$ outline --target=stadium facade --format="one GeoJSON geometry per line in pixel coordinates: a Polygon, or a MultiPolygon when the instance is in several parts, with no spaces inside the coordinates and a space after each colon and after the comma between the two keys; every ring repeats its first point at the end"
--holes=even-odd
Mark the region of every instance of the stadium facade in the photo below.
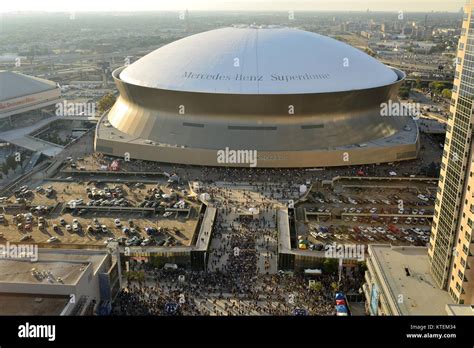
{"type": "Polygon", "coordinates": [[[115,156],[172,163],[213,166],[249,166],[245,155],[255,153],[258,160],[250,166],[265,167],[325,167],[390,162],[416,158],[419,146],[418,128],[412,117],[381,116],[381,105],[397,100],[398,90],[406,75],[402,72],[386,66],[363,52],[336,40],[316,34],[295,29],[262,27],[233,27],[214,30],[187,37],[162,47],[128,66],[117,69],[112,75],[121,95],[111,110],[103,115],[97,126],[95,145],[96,151],[115,156]],[[227,154],[222,162],[222,153],[227,154]]]}
{"type": "Polygon", "coordinates": [[[7,71],[0,71],[0,130],[10,130],[18,120],[34,117],[50,117],[54,114],[55,104],[61,101],[61,94],[60,87],[55,82],[15,72],[7,71]]]}

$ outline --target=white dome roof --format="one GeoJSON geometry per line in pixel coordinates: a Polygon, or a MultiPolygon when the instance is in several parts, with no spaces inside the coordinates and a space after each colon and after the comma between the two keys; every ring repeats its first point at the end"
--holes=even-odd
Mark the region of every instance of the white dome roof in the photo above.
{"type": "Polygon", "coordinates": [[[157,49],[121,71],[120,77],[125,83],[154,88],[179,91],[236,94],[295,94],[332,92],[365,89],[387,85],[397,81],[398,77],[394,71],[358,49],[328,37],[300,30],[287,28],[273,28],[233,27],[209,31],[187,37],[157,49]]]}

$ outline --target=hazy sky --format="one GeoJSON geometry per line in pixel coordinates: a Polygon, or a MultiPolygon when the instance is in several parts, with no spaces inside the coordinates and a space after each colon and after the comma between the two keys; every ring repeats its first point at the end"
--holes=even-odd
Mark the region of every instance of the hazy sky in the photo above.
{"type": "Polygon", "coordinates": [[[466,0],[236,0],[232,1],[228,0],[0,0],[0,12],[21,11],[135,11],[162,10],[180,10],[184,9],[195,10],[264,10],[287,11],[324,10],[364,11],[368,9],[375,11],[445,11],[458,12],[466,0]]]}

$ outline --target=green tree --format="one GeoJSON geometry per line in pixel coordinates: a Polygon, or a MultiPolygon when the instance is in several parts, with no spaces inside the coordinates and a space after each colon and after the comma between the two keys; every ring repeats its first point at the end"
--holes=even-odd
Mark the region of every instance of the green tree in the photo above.
{"type": "Polygon", "coordinates": [[[8,173],[9,168],[8,167],[6,164],[2,164],[4,165],[1,165],[1,169],[0,169],[3,174],[7,175],[8,173]]]}
{"type": "Polygon", "coordinates": [[[110,109],[114,104],[116,100],[116,97],[111,93],[109,93],[107,94],[99,100],[98,105],[98,110],[100,114],[110,109]]]}
{"type": "Polygon", "coordinates": [[[441,93],[442,97],[446,99],[451,99],[452,95],[452,91],[449,89],[443,89],[441,93]]]}
{"type": "Polygon", "coordinates": [[[322,283],[318,281],[319,282],[316,282],[310,286],[311,290],[313,290],[317,292],[318,293],[320,293],[322,291],[323,287],[322,283]]]}
{"type": "Polygon", "coordinates": [[[399,97],[405,99],[409,97],[410,89],[407,87],[401,87],[399,90],[399,97]]]}
{"type": "Polygon", "coordinates": [[[431,82],[429,86],[432,91],[437,94],[440,94],[442,90],[446,87],[444,83],[440,82],[431,82]]]}
{"type": "Polygon", "coordinates": [[[15,170],[17,168],[18,162],[16,160],[14,155],[7,157],[7,159],[5,165],[7,166],[7,170],[10,169],[15,170]]]}
{"type": "Polygon", "coordinates": [[[375,52],[371,49],[368,47],[367,46],[364,50],[365,53],[373,57],[376,57],[377,56],[375,52]]]}
{"type": "Polygon", "coordinates": [[[338,259],[332,258],[328,258],[324,260],[323,265],[323,269],[324,273],[333,274],[337,272],[338,268],[338,259]]]}
{"type": "Polygon", "coordinates": [[[139,284],[143,285],[143,284],[145,281],[145,273],[142,271],[137,271],[136,274],[136,279],[139,284]]]}
{"type": "Polygon", "coordinates": [[[416,83],[415,85],[417,89],[421,89],[422,87],[421,79],[419,78],[416,79],[416,83]]]}

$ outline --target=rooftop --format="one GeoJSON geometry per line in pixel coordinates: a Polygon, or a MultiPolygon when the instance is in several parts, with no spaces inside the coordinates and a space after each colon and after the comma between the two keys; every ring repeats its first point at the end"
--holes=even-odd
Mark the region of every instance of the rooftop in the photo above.
{"type": "Polygon", "coordinates": [[[463,305],[453,304],[450,304],[446,305],[446,311],[448,315],[459,316],[473,316],[474,314],[474,305],[463,305]]]}
{"type": "Polygon", "coordinates": [[[446,315],[445,306],[453,302],[447,292],[438,288],[429,271],[428,254],[427,248],[423,247],[393,247],[389,245],[369,245],[369,253],[377,272],[382,272],[377,276],[385,281],[384,291],[386,296],[390,296],[393,303],[396,303],[398,310],[401,315],[446,315]],[[398,300],[400,295],[403,295],[401,304],[398,300]]]}
{"type": "Polygon", "coordinates": [[[35,263],[24,259],[3,259],[0,263],[0,283],[42,284],[69,285],[75,285],[82,275],[84,270],[90,265],[96,270],[102,262],[107,254],[103,249],[97,251],[80,249],[76,250],[54,249],[38,249],[38,259],[35,263]],[[33,267],[38,272],[51,272],[51,277],[42,279],[34,276],[32,271],[33,267]],[[62,281],[57,281],[60,277],[62,281]]]}
{"type": "Polygon", "coordinates": [[[25,75],[20,73],[8,71],[0,71],[0,102],[21,97],[56,89],[59,88],[55,82],[43,79],[25,75]]]}
{"type": "Polygon", "coordinates": [[[203,218],[202,223],[196,243],[195,250],[207,250],[209,244],[213,226],[214,225],[214,221],[216,217],[217,209],[213,207],[207,207],[206,211],[203,218]]]}
{"type": "Polygon", "coordinates": [[[39,294],[7,294],[2,293],[0,296],[0,316],[59,316],[70,300],[69,296],[59,296],[39,294]]]}
{"type": "Polygon", "coordinates": [[[280,253],[291,253],[291,241],[290,236],[289,215],[287,209],[279,209],[277,215],[278,237],[279,245],[278,249],[280,253]]]}
{"type": "Polygon", "coordinates": [[[399,78],[396,72],[360,50],[337,40],[311,32],[291,28],[257,27],[228,27],[209,31],[190,36],[159,48],[127,67],[121,72],[120,77],[126,83],[153,88],[178,91],[232,94],[290,94],[323,93],[356,90],[385,86],[396,82],[399,78]]]}

